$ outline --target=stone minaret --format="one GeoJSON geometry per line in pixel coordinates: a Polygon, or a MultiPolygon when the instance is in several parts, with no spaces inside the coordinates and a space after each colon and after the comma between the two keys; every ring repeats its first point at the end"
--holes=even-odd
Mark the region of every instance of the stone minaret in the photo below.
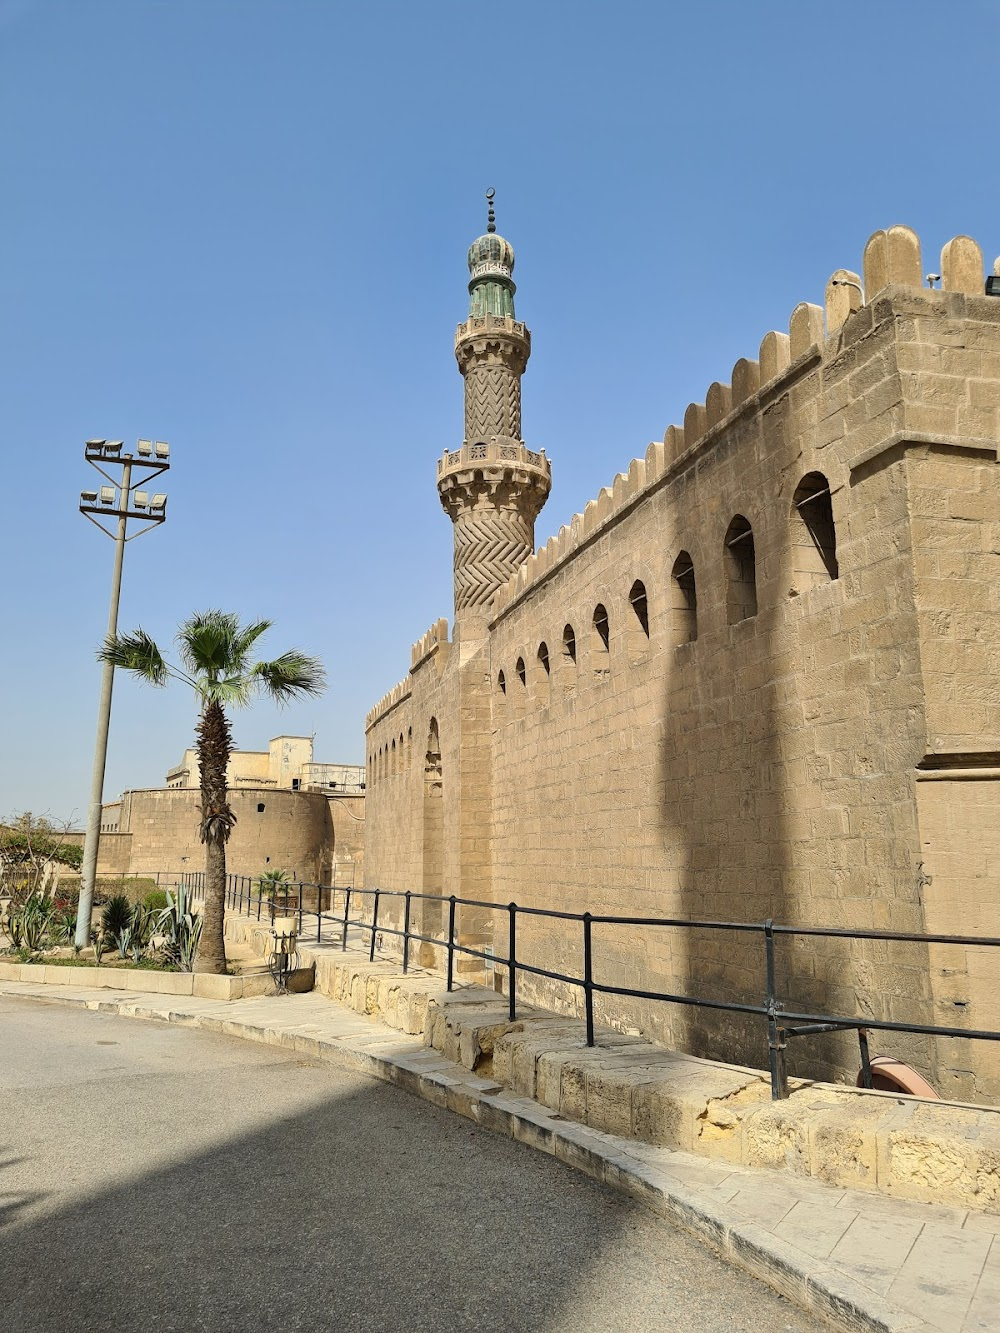
{"type": "Polygon", "coordinates": [[[488,233],[476,239],[468,251],[470,306],[468,321],[458,326],[454,351],[465,382],[465,438],[460,450],[444,454],[438,465],[438,489],[442,504],[454,523],[455,625],[486,620],[493,594],[534,551],[534,523],[551,487],[551,466],[544,453],[529,451],[521,438],[521,378],[530,354],[530,332],[514,315],[513,247],[496,233],[492,190],[488,191],[488,233]]]}

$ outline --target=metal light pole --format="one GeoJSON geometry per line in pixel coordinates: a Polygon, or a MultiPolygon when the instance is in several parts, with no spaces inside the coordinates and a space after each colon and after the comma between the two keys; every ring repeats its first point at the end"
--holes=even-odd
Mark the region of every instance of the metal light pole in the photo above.
{"type": "MultiPolygon", "coordinates": [[[[109,482],[95,490],[81,492],[80,511],[103,532],[116,542],[107,635],[116,635],[125,543],[165,521],[166,494],[156,493],[152,497],[140,487],[169,469],[169,446],[161,441],[138,440],[136,456],[121,453],[123,441],[88,440],[85,446],[85,459],[109,482]],[[101,520],[102,516],[117,516],[117,532],[110,531],[101,520]],[[129,520],[145,523],[143,527],[129,535],[129,520]],[[143,471],[142,480],[132,484],[133,467],[143,471]],[[121,470],[117,477],[106,471],[106,466],[121,470]]],[[[114,666],[106,661],[103,665],[88,819],[84,846],[75,942],[80,949],[89,943],[99,843],[114,674],[114,666]]]]}

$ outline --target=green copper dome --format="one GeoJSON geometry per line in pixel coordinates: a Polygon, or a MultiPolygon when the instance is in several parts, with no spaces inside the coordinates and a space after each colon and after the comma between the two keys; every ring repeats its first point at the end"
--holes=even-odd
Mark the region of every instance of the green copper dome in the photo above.
{"type": "Polygon", "coordinates": [[[468,265],[473,279],[484,272],[493,274],[498,273],[509,279],[514,265],[514,251],[509,242],[497,234],[484,234],[472,243],[468,252],[468,265]]]}
{"type": "Polygon", "coordinates": [[[507,240],[493,232],[478,237],[469,248],[468,254],[470,305],[470,318],[489,315],[514,317],[514,296],[516,289],[511,276],[515,261],[513,248],[507,240]]]}

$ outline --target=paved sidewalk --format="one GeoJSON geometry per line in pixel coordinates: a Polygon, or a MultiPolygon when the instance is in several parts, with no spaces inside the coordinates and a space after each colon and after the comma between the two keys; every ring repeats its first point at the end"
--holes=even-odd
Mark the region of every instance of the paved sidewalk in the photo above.
{"type": "Polygon", "coordinates": [[[687,1228],[797,1302],[841,1328],[917,1333],[1000,1333],[1000,1217],[837,1189],[809,1179],[724,1165],[679,1152],[622,1139],[568,1121],[537,1103],[512,1095],[425,1047],[422,1040],[390,1029],[316,994],[226,1002],[16,982],[0,982],[0,993],[132,1016],[182,1023],[293,1049],[312,1057],[346,1059],[358,1070],[391,1082],[492,1129],[531,1144],[646,1203],[650,1208],[687,1228]]]}

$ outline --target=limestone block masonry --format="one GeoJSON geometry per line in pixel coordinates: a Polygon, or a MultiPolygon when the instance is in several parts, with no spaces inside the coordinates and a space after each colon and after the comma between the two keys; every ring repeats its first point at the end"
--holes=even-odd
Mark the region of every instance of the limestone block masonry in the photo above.
{"type": "MultiPolygon", "coordinates": [[[[548,459],[522,451],[517,380],[528,343],[514,320],[508,243],[490,234],[473,245],[473,306],[457,341],[467,382],[467,442],[438,466],[439,490],[456,528],[455,630],[440,620],[413,649],[409,675],[367,715],[368,884],[580,912],[994,935],[1000,880],[1000,300],[985,296],[982,250],[967,236],[949,241],[940,257],[941,289],[928,289],[917,235],[897,225],[870,237],[860,264],[835,271],[821,305],[802,304],[671,427],[538,551],[520,558],[550,479],[548,459]],[[489,373],[489,386],[470,393],[468,376],[489,373]]],[[[1000,1028],[1000,962],[994,950],[799,938],[778,947],[778,990],[790,1009],[974,1028],[1000,1028]]],[[[602,927],[594,932],[595,977],[604,984],[761,1003],[765,978],[754,942],[718,932],[602,927]]],[[[759,1068],[766,1060],[760,1025],[671,1005],[602,996],[598,1020],[696,1054],[759,1068]]],[[[873,1038],[873,1052],[907,1059],[950,1101],[1000,1101],[998,1044],[889,1034],[873,1038]]],[[[837,1034],[798,1040],[788,1052],[794,1075],[853,1081],[859,1064],[856,1040],[837,1034]]],[[[580,933],[540,919],[519,929],[518,954],[526,963],[580,973],[580,933]]],[[[506,953],[507,912],[462,909],[458,928],[506,953]]],[[[524,998],[573,1014],[579,994],[521,973],[524,998]]],[[[439,908],[421,905],[417,917],[431,935],[443,929],[439,908]]]]}

